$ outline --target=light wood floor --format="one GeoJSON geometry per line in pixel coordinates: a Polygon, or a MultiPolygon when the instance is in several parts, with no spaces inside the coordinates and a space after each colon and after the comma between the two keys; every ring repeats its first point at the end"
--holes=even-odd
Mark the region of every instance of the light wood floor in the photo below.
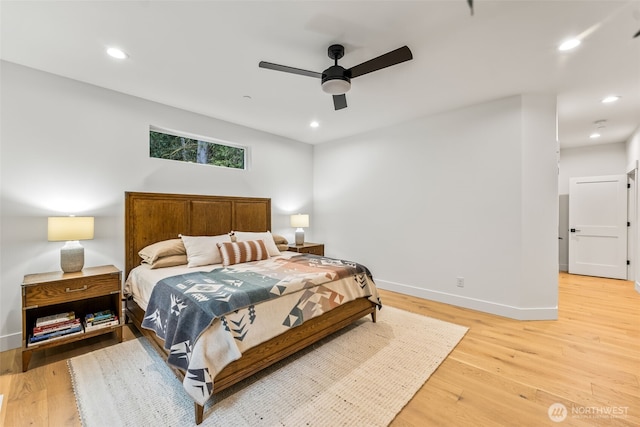
{"type": "MultiPolygon", "coordinates": [[[[383,304],[400,308],[469,327],[470,331],[392,423],[394,427],[452,426],[640,426],[640,295],[634,291],[632,282],[569,275],[561,273],[559,291],[559,319],[555,321],[517,321],[389,292],[381,291],[383,304]],[[565,422],[553,423],[548,416],[548,407],[554,403],[563,403],[569,412],[565,422]],[[620,413],[617,419],[607,415],[612,411],[620,413]]],[[[113,344],[114,340],[96,337],[83,346],[77,344],[34,354],[29,372],[20,373],[20,351],[12,350],[0,354],[0,394],[4,395],[0,416],[0,426],[80,426],[66,361],[68,357],[113,344]]],[[[132,339],[135,335],[125,326],[124,339],[132,339]]]]}

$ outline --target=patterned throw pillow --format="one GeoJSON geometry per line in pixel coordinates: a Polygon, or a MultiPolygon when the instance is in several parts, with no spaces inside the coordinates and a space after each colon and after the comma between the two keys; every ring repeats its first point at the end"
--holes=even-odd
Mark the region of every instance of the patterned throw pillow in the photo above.
{"type": "Polygon", "coordinates": [[[225,266],[252,261],[264,260],[269,258],[269,254],[263,240],[252,240],[250,241],[230,242],[216,243],[220,251],[223,266],[225,266]]]}

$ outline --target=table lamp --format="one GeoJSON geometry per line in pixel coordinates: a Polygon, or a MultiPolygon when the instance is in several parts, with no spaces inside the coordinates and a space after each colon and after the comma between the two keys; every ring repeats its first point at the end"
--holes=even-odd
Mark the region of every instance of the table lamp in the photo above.
{"type": "Polygon", "coordinates": [[[60,261],[61,269],[66,273],[82,271],[84,263],[84,248],[80,245],[79,240],[89,240],[94,238],[94,217],[80,217],[71,216],[67,217],[48,217],[48,241],[66,241],[60,252],[60,261]]]}
{"type": "Polygon", "coordinates": [[[291,227],[296,227],[295,236],[295,245],[304,245],[304,232],[303,227],[309,227],[309,214],[294,214],[296,215],[291,215],[290,219],[290,223],[291,227]]]}

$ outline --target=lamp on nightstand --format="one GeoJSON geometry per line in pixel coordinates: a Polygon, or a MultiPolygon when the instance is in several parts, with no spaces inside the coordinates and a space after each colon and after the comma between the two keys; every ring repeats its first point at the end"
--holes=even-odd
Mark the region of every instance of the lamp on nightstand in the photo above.
{"type": "Polygon", "coordinates": [[[67,217],[48,217],[48,241],[66,241],[60,252],[60,261],[61,269],[66,273],[81,271],[84,264],[84,248],[80,245],[79,240],[89,240],[94,238],[94,217],[80,217],[71,216],[67,217]]]}
{"type": "Polygon", "coordinates": [[[304,245],[304,232],[303,228],[309,227],[309,214],[294,214],[296,215],[291,215],[290,219],[290,223],[291,227],[296,227],[295,236],[295,245],[304,245]]]}

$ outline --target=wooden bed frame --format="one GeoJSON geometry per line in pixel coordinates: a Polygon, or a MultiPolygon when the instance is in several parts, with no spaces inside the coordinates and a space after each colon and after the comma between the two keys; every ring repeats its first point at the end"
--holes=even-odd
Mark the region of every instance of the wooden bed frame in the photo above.
{"type": "MultiPolygon", "coordinates": [[[[258,232],[269,231],[271,227],[271,201],[267,198],[235,197],[125,192],[125,278],[135,266],[140,264],[139,251],[146,246],[159,241],[177,238],[178,234],[193,235],[218,235],[227,233],[232,230],[258,232]]],[[[366,298],[360,298],[347,303],[246,351],[240,359],[226,366],[214,379],[214,393],[219,392],[356,321],[369,314],[376,322],[376,305],[366,298]]],[[[131,321],[142,334],[148,338],[158,352],[166,361],[168,352],[164,349],[162,340],[151,331],[140,327],[145,313],[130,297],[125,306],[126,319],[131,321]]],[[[204,407],[194,402],[196,425],[203,421],[204,407]]],[[[182,382],[185,372],[170,366],[182,382]]]]}

